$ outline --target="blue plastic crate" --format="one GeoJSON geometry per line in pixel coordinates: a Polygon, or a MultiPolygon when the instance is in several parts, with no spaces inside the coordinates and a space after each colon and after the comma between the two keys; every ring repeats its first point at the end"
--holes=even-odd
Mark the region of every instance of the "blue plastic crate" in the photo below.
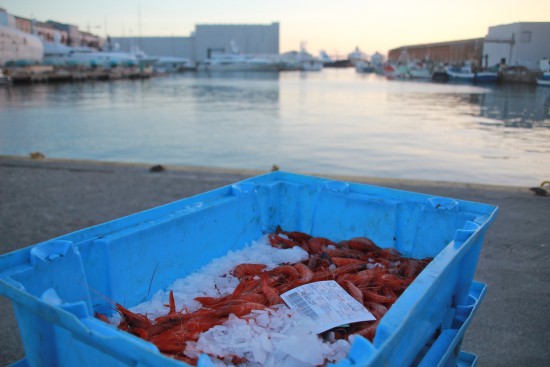
{"type": "MultiPolygon", "coordinates": [[[[355,344],[343,364],[405,366],[415,363],[437,334],[454,327],[461,309],[472,307],[471,287],[484,234],[496,216],[497,207],[490,205],[282,172],[274,172],[129,216],[62,236],[0,257],[0,293],[12,299],[28,366],[181,366],[182,363],[162,355],[154,345],[104,323],[93,316],[95,312],[112,314],[110,299],[129,307],[144,301],[156,291],[232,250],[238,249],[280,226],[287,230],[298,230],[337,241],[357,236],[367,236],[382,247],[393,247],[406,256],[435,258],[402,295],[380,322],[373,344],[363,339],[355,344]],[[44,301],[42,295],[50,289],[54,290],[63,302],[56,305],[44,301]]],[[[199,365],[209,365],[205,359],[199,361],[199,365]]]]}

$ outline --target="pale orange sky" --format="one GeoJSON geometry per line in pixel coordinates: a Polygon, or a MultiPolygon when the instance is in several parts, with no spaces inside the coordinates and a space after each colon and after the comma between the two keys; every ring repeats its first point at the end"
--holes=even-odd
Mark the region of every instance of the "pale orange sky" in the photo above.
{"type": "Polygon", "coordinates": [[[312,0],[284,0],[272,1],[250,0],[200,0],[97,0],[89,2],[80,2],[72,0],[0,0],[0,6],[12,14],[44,21],[50,19],[77,25],[82,29],[101,35],[122,36],[159,36],[166,35],[189,36],[197,24],[261,24],[280,23],[280,52],[299,48],[300,41],[305,41],[309,52],[316,54],[322,49],[333,55],[346,55],[357,46],[366,53],[371,54],[377,51],[385,54],[389,50],[403,45],[484,37],[489,26],[519,22],[550,22],[550,0],[468,0],[454,1],[436,0],[416,1],[396,0],[392,1],[312,0]]]}

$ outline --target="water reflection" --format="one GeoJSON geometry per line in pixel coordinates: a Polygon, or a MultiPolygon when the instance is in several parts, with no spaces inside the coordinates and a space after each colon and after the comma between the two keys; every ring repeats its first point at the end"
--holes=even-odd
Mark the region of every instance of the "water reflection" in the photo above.
{"type": "Polygon", "coordinates": [[[275,163],[288,171],[390,177],[519,184],[537,182],[550,174],[545,164],[548,159],[550,89],[516,85],[487,87],[407,81],[391,81],[372,75],[366,77],[351,70],[327,70],[320,73],[191,73],[138,81],[97,82],[0,87],[0,154],[28,155],[30,151],[41,151],[48,157],[71,158],[259,169],[268,169],[275,163]]]}
{"type": "Polygon", "coordinates": [[[188,74],[184,74],[188,77],[191,77],[195,79],[218,79],[246,81],[254,80],[277,81],[279,80],[280,74],[277,72],[272,72],[266,71],[262,72],[244,71],[231,71],[233,72],[225,71],[202,71],[188,74]]]}
{"type": "Polygon", "coordinates": [[[250,86],[229,85],[211,84],[197,84],[190,87],[194,97],[201,100],[204,103],[221,103],[236,102],[249,105],[264,104],[277,104],[279,100],[279,88],[275,87],[267,88],[250,88],[250,86]]]}
{"type": "Polygon", "coordinates": [[[480,111],[479,116],[488,118],[494,121],[484,122],[488,124],[514,128],[535,128],[537,127],[550,128],[550,88],[543,88],[526,85],[517,85],[515,86],[504,86],[496,88],[489,93],[479,95],[479,101],[480,111]]]}

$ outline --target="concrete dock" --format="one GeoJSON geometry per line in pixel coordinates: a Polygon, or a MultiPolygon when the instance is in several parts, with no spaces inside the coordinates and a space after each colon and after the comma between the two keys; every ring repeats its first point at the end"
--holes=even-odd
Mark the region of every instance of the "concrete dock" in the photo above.
{"type": "MultiPolygon", "coordinates": [[[[466,334],[462,349],[478,356],[478,366],[547,366],[550,359],[550,197],[536,196],[527,188],[421,181],[409,181],[371,178],[332,176],[337,179],[381,186],[497,205],[500,213],[486,234],[475,279],[488,284],[487,295],[466,334]]],[[[150,172],[150,165],[105,163],[46,159],[35,160],[26,158],[0,156],[0,255],[74,231],[236,182],[266,172],[258,171],[212,169],[192,167],[168,167],[162,172],[150,172]]],[[[24,357],[16,323],[9,299],[1,297],[0,302],[0,366],[8,365],[24,357]]]]}

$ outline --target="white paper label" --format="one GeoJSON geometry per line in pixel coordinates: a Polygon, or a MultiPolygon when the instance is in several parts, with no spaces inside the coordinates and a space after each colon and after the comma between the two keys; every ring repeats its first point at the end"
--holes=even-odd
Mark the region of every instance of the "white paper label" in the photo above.
{"type": "Polygon", "coordinates": [[[290,308],[297,310],[302,314],[311,318],[315,321],[316,325],[315,332],[320,333],[338,326],[355,322],[376,320],[374,316],[360,303],[345,291],[335,280],[315,282],[303,285],[281,294],[282,298],[290,308]]]}

